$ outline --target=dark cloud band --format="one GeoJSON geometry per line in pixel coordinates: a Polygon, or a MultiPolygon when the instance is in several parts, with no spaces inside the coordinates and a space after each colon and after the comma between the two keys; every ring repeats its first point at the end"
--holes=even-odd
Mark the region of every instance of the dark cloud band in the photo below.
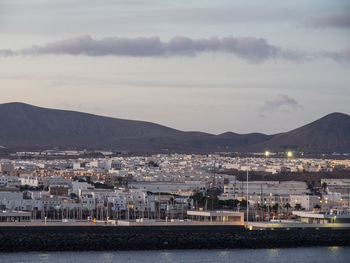
{"type": "Polygon", "coordinates": [[[45,44],[41,46],[35,45],[31,47],[17,51],[8,49],[0,50],[0,57],[4,57],[20,55],[45,55],[49,54],[58,55],[64,55],[109,56],[148,57],[196,56],[200,53],[209,52],[218,52],[235,55],[248,61],[254,63],[258,63],[273,59],[284,59],[292,61],[308,60],[314,58],[328,58],[342,62],[350,62],[350,58],[348,49],[340,52],[319,52],[312,54],[292,50],[288,50],[268,43],[267,39],[250,37],[234,37],[230,36],[221,38],[217,37],[193,39],[188,37],[178,36],[174,37],[168,41],[162,41],[158,36],[148,37],[127,38],[123,37],[108,37],[98,40],[94,39],[90,36],[86,35],[62,40],[45,44]]]}
{"type": "Polygon", "coordinates": [[[338,13],[334,14],[330,14],[318,17],[311,18],[305,21],[305,25],[310,27],[319,28],[345,28],[350,29],[350,11],[346,9],[346,12],[338,13]]]}
{"type": "Polygon", "coordinates": [[[220,38],[216,37],[195,39],[179,36],[174,37],[167,42],[161,41],[159,37],[143,37],[133,38],[109,37],[97,40],[89,36],[82,36],[78,37],[62,40],[46,44],[42,46],[36,46],[18,51],[4,50],[0,52],[0,56],[21,55],[28,55],[63,54],[76,55],[99,56],[105,56],[109,55],[118,56],[144,57],[165,56],[193,56],[203,52],[218,52],[231,53],[252,62],[260,62],[269,59],[279,58],[292,59],[298,58],[299,54],[289,51],[284,51],[279,47],[269,44],[264,38],[244,37],[228,37],[220,38]]]}
{"type": "Polygon", "coordinates": [[[338,52],[322,52],[321,55],[322,57],[326,57],[337,61],[339,62],[343,62],[345,63],[350,62],[350,48],[346,48],[348,49],[344,49],[338,52]]]}

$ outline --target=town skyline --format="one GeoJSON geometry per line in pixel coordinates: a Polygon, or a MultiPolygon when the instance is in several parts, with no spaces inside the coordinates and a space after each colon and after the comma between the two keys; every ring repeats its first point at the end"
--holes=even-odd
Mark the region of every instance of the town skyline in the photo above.
{"type": "Polygon", "coordinates": [[[0,262],[238,262],[348,262],[350,251],[350,33],[350,0],[297,0],[291,1],[269,0],[176,0],[0,0],[0,240],[0,262]]]}

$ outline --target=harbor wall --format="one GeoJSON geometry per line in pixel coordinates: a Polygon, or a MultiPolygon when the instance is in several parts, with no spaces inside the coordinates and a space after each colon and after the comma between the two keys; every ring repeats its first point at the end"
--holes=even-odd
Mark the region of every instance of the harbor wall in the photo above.
{"type": "Polygon", "coordinates": [[[129,227],[119,226],[117,227],[107,226],[27,226],[25,227],[0,227],[0,252],[39,251],[77,251],[94,250],[98,251],[103,250],[151,250],[174,249],[224,249],[247,248],[272,248],[295,247],[326,246],[350,246],[350,229],[300,229],[248,230],[239,226],[139,226],[129,227]]]}

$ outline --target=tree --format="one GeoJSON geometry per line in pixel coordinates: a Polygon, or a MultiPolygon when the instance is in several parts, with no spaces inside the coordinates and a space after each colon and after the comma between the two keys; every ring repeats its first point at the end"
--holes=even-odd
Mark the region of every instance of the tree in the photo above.
{"type": "Polygon", "coordinates": [[[245,208],[247,207],[247,201],[246,200],[242,200],[241,202],[240,200],[240,207],[245,208]]]}
{"type": "Polygon", "coordinates": [[[288,203],[287,202],[284,206],[284,207],[287,211],[287,213],[288,215],[288,211],[291,207],[292,206],[288,203]]]}
{"type": "Polygon", "coordinates": [[[326,182],[323,182],[321,186],[322,190],[327,194],[327,190],[328,186],[326,182]]]}
{"type": "Polygon", "coordinates": [[[219,209],[225,208],[228,209],[232,209],[236,208],[239,203],[239,201],[235,199],[231,199],[227,200],[219,200],[219,209]]]}
{"type": "Polygon", "coordinates": [[[206,202],[206,197],[202,194],[204,193],[198,192],[194,193],[190,198],[194,200],[194,204],[196,204],[196,209],[197,208],[198,208],[197,206],[204,207],[204,206],[206,202]]]}
{"type": "Polygon", "coordinates": [[[272,209],[277,215],[279,205],[278,204],[277,202],[276,205],[275,203],[272,207],[272,209]]]}
{"type": "Polygon", "coordinates": [[[191,197],[194,201],[196,208],[200,207],[208,209],[218,209],[219,205],[218,193],[218,189],[214,188],[210,189],[209,189],[206,194],[205,194],[201,192],[197,192],[193,195],[191,197]]]}
{"type": "Polygon", "coordinates": [[[297,203],[294,208],[296,208],[294,209],[298,211],[302,209],[301,204],[299,204],[297,203]]]}
{"type": "Polygon", "coordinates": [[[102,189],[112,189],[115,187],[110,185],[109,185],[98,182],[97,182],[95,183],[94,184],[95,188],[102,189]]]}
{"type": "Polygon", "coordinates": [[[156,163],[157,162],[152,161],[149,161],[148,164],[149,167],[154,167],[155,168],[160,166],[156,163]]]}

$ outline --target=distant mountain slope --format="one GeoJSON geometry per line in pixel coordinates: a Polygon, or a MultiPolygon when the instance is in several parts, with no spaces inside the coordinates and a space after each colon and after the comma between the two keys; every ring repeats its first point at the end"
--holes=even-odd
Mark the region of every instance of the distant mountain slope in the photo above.
{"type": "Polygon", "coordinates": [[[350,116],[342,113],[333,113],[311,123],[288,132],[279,134],[274,136],[269,140],[258,145],[254,145],[254,148],[258,150],[268,149],[274,151],[295,150],[309,152],[350,152],[350,116]]]}
{"type": "Polygon", "coordinates": [[[201,132],[187,132],[181,131],[150,122],[118,119],[71,111],[41,108],[22,103],[7,103],[0,105],[0,145],[10,148],[19,149],[42,149],[51,147],[72,148],[91,148],[110,149],[126,151],[143,152],[211,152],[222,151],[229,152],[238,151],[242,152],[251,151],[263,151],[267,149],[274,151],[280,151],[289,149],[312,152],[350,152],[350,116],[339,113],[334,113],[302,127],[288,132],[275,135],[267,135],[258,133],[244,134],[239,134],[228,132],[219,135],[215,135],[201,132]]]}
{"type": "Polygon", "coordinates": [[[78,112],[42,108],[22,103],[7,103],[5,104],[0,104],[0,144],[9,147],[22,148],[39,147],[65,147],[118,149],[120,150],[145,152],[164,151],[201,152],[205,151],[234,150],[257,142],[261,142],[271,137],[266,135],[245,135],[231,134],[225,137],[222,137],[200,132],[185,132],[148,122],[111,118],[78,112]]]}
{"type": "Polygon", "coordinates": [[[126,120],[103,117],[84,113],[70,111],[47,109],[33,106],[21,103],[8,103],[0,105],[0,120],[1,124],[0,131],[0,144],[7,145],[60,145],[64,146],[75,145],[99,145],[103,146],[111,143],[118,138],[138,138],[150,136],[157,136],[181,134],[183,132],[163,126],[147,122],[126,120]]]}

